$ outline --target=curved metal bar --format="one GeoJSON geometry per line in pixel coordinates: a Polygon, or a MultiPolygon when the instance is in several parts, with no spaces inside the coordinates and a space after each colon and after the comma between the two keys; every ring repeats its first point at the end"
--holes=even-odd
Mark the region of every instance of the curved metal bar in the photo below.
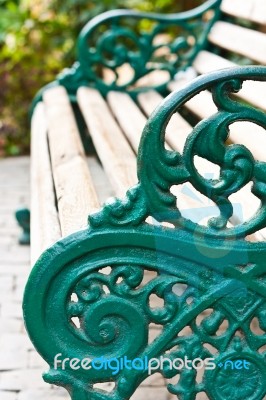
{"type": "Polygon", "coordinates": [[[79,50],[82,52],[82,50],[86,50],[86,47],[84,47],[84,39],[87,39],[92,32],[100,25],[108,21],[122,18],[123,17],[127,17],[137,19],[147,19],[160,22],[169,23],[167,22],[175,23],[196,19],[209,10],[216,7],[220,6],[222,0],[207,0],[202,4],[194,9],[183,12],[176,13],[172,13],[165,15],[157,13],[140,12],[132,10],[119,9],[115,10],[108,11],[99,15],[95,17],[85,25],[80,34],[79,40],[80,44],[79,50]]]}
{"type": "Polygon", "coordinates": [[[158,220],[168,220],[179,225],[185,224],[186,228],[198,232],[198,235],[236,238],[250,234],[266,226],[266,200],[264,191],[264,180],[263,176],[266,172],[266,163],[256,161],[246,147],[240,145],[226,146],[225,142],[229,133],[229,126],[236,121],[250,121],[266,129],[266,117],[264,112],[231,99],[230,95],[239,91],[243,81],[248,80],[266,81],[266,67],[252,66],[254,67],[239,67],[216,71],[207,75],[196,78],[193,82],[177,92],[170,94],[154,112],[149,119],[144,129],[138,153],[138,176],[146,196],[151,214],[158,220]],[[167,125],[172,115],[188,101],[203,90],[212,90],[214,102],[218,108],[218,112],[209,118],[200,122],[193,130],[187,139],[183,154],[166,150],[164,146],[165,133],[167,125]],[[188,181],[197,189],[216,203],[220,210],[220,217],[211,221],[208,228],[197,226],[190,221],[184,220],[175,206],[176,198],[170,191],[170,186],[188,181]],[[261,201],[261,206],[257,213],[251,220],[231,229],[225,227],[232,214],[232,208],[228,198],[233,193],[239,190],[252,179],[254,184],[252,191],[261,201]],[[214,181],[202,178],[195,168],[193,159],[196,154],[220,165],[221,170],[220,179],[214,181]],[[237,166],[241,159],[242,164],[241,168],[237,166]]]}

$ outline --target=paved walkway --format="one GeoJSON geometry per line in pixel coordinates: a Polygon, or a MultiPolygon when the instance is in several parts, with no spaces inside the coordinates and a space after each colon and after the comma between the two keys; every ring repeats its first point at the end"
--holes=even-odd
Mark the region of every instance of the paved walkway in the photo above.
{"type": "MultiPolygon", "coordinates": [[[[35,350],[28,338],[23,325],[21,307],[23,291],[30,269],[30,261],[29,246],[19,246],[17,242],[19,232],[14,216],[14,211],[17,207],[29,205],[29,157],[20,157],[9,159],[0,160],[0,400],[69,400],[69,396],[64,389],[50,386],[42,381],[42,372],[47,369],[47,366],[35,350]]],[[[160,376],[153,376],[141,386],[131,400],[165,400],[176,399],[176,396],[171,396],[164,387],[164,382],[160,376]]]]}
{"type": "Polygon", "coordinates": [[[25,331],[22,319],[22,312],[21,307],[23,291],[27,277],[30,271],[30,257],[29,246],[19,246],[17,240],[20,232],[14,217],[14,211],[17,207],[29,205],[29,157],[19,157],[0,160],[0,400],[64,400],[70,398],[64,389],[49,387],[42,379],[42,372],[48,367],[34,349],[25,331]]]}

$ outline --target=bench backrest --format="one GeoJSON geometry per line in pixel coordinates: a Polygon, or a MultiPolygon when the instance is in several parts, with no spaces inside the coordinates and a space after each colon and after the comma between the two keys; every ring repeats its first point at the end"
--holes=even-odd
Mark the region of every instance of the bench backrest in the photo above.
{"type": "MultiPolygon", "coordinates": [[[[266,64],[266,40],[265,27],[266,3],[259,0],[250,0],[242,2],[238,0],[208,0],[196,9],[179,14],[167,15],[146,14],[123,10],[105,13],[89,22],[81,32],[78,42],[78,61],[70,71],[65,71],[59,78],[59,82],[73,92],[79,85],[87,83],[94,86],[104,94],[111,90],[125,90],[132,93],[152,87],[165,94],[168,82],[173,79],[177,72],[185,69],[190,66],[202,50],[208,50],[213,54],[222,55],[225,59],[238,64],[266,64]]],[[[199,73],[204,73],[207,66],[218,61],[202,55],[201,64],[198,68],[199,73]]],[[[220,62],[217,69],[229,66],[220,62]]]]}
{"type": "Polygon", "coordinates": [[[78,47],[77,62],[70,71],[66,71],[58,78],[60,83],[71,91],[79,85],[86,83],[97,88],[104,95],[111,90],[125,90],[132,93],[137,92],[148,86],[165,93],[167,83],[172,79],[178,71],[186,69],[192,63],[199,51],[206,47],[208,34],[213,24],[219,17],[221,0],[208,0],[193,10],[181,13],[164,15],[123,10],[117,10],[105,13],[87,23],[81,32],[78,41],[78,47]],[[154,72],[159,71],[164,72],[159,79],[157,75],[155,84],[149,84],[154,72]]]}

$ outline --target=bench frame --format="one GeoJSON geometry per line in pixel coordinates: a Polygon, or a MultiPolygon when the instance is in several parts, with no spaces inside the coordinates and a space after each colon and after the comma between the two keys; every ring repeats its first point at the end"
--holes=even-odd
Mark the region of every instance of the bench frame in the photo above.
{"type": "Polygon", "coordinates": [[[67,388],[73,400],[128,400],[140,384],[148,375],[147,370],[123,370],[114,376],[112,369],[92,370],[54,369],[54,357],[60,353],[62,358],[119,358],[126,355],[129,359],[166,356],[173,358],[215,358],[216,368],[205,372],[202,382],[196,382],[196,369],[173,371],[165,367],[160,373],[167,378],[181,374],[178,384],[168,384],[168,390],[181,400],[194,399],[199,392],[206,392],[210,399],[228,400],[228,392],[233,399],[262,400],[266,393],[266,369],[263,354],[258,350],[266,345],[266,334],[258,335],[251,330],[250,324],[256,317],[262,330],[266,332],[265,283],[266,243],[248,243],[244,237],[266,226],[266,163],[255,160],[249,150],[243,145],[225,145],[230,124],[236,121],[250,121],[266,129],[266,114],[231,97],[237,93],[245,80],[266,81],[266,67],[244,67],[219,71],[200,77],[183,89],[168,96],[149,119],[144,129],[138,155],[138,185],[130,189],[124,199],[115,199],[105,205],[101,211],[90,216],[88,228],[64,238],[45,251],[34,266],[26,287],[23,306],[27,330],[37,350],[50,366],[50,371],[44,374],[45,381],[67,388]],[[171,117],[186,101],[206,89],[211,90],[218,112],[196,125],[188,137],[182,154],[164,147],[165,129],[171,117]],[[221,215],[210,220],[207,228],[184,218],[176,207],[176,199],[170,191],[170,186],[189,182],[200,192],[216,203],[221,215]],[[226,227],[233,210],[228,197],[246,185],[248,181],[253,181],[252,191],[261,201],[260,209],[253,218],[232,228],[226,227]],[[221,166],[220,178],[216,180],[203,178],[197,171],[193,162],[195,154],[221,166]],[[225,369],[223,365],[227,361],[247,360],[251,371],[225,369]],[[151,323],[163,326],[162,333],[148,345],[148,330],[151,323]],[[93,387],[98,382],[116,382],[111,394],[93,387]],[[156,271],[159,275],[143,286],[140,286],[144,270],[156,271]],[[164,300],[163,308],[150,308],[149,299],[153,293],[164,300]],[[212,313],[198,326],[195,318],[211,307],[212,313]],[[149,217],[172,226],[150,225],[145,221],[149,217]],[[220,325],[225,319],[229,326],[221,336],[216,335],[220,325]],[[172,290],[175,285],[186,285],[186,289],[179,295],[172,290]],[[193,332],[187,336],[177,335],[188,325],[193,332]],[[71,321],[77,317],[80,322],[79,330],[71,321]],[[100,271],[107,266],[112,268],[108,275],[100,271]],[[204,344],[218,349],[214,355],[204,344]],[[247,378],[239,386],[241,373],[247,378]],[[240,330],[243,335],[242,340],[237,334],[240,330]],[[70,297],[75,293],[76,301],[70,297]]]}

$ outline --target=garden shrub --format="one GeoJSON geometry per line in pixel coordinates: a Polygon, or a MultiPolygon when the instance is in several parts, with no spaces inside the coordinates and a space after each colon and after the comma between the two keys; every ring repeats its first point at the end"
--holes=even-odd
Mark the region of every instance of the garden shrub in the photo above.
{"type": "Polygon", "coordinates": [[[197,0],[176,1],[172,0],[105,0],[101,1],[90,0],[0,0],[0,134],[0,156],[24,154],[29,151],[29,127],[28,112],[31,101],[38,90],[47,83],[53,80],[63,68],[72,64],[75,58],[75,42],[80,30],[88,20],[104,11],[115,8],[132,8],[144,11],[169,12],[174,12],[193,7],[201,2],[197,0]]]}

